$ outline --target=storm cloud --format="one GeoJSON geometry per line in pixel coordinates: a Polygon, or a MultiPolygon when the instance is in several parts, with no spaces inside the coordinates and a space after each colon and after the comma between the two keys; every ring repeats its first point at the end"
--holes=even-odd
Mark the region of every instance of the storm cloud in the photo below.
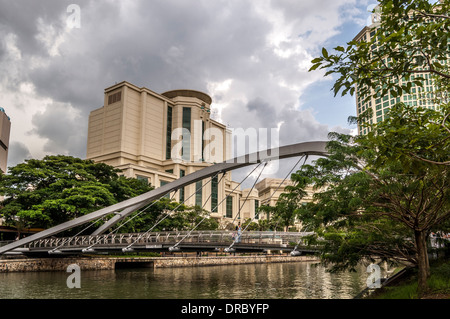
{"type": "MultiPolygon", "coordinates": [[[[341,33],[343,24],[354,23],[356,31],[361,26],[354,22],[365,19],[368,1],[344,0],[311,0],[305,1],[283,0],[272,1],[230,0],[199,0],[185,1],[169,0],[131,1],[91,0],[75,1],[80,10],[80,28],[71,28],[67,23],[71,13],[66,10],[73,1],[41,0],[0,0],[0,103],[12,119],[11,148],[9,166],[21,161],[21,157],[41,157],[47,154],[68,154],[80,157],[85,157],[88,115],[91,111],[103,105],[103,89],[124,80],[160,93],[171,90],[183,88],[203,91],[212,95],[215,118],[232,128],[279,128],[280,145],[304,141],[325,139],[331,129],[329,123],[320,123],[315,117],[314,105],[305,105],[302,101],[312,84],[324,81],[322,72],[308,72],[311,59],[318,54],[320,48],[341,33]]],[[[343,122],[337,129],[348,130],[343,122]]]]}

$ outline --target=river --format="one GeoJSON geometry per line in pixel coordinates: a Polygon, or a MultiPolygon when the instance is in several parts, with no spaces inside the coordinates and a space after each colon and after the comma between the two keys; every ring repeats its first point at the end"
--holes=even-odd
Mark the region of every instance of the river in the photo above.
{"type": "Polygon", "coordinates": [[[80,276],[80,288],[68,288],[66,281],[70,274],[65,272],[0,273],[0,299],[109,299],[295,299],[351,299],[366,287],[366,281],[368,277],[365,267],[361,266],[357,272],[330,273],[322,266],[314,262],[299,262],[297,263],[279,263],[200,267],[178,268],[162,268],[152,269],[148,268],[93,271],[81,271],[80,276]]]}

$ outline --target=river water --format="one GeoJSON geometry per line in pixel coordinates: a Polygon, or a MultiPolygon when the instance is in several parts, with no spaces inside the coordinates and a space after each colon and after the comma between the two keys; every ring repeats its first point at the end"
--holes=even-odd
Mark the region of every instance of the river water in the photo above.
{"type": "Polygon", "coordinates": [[[164,268],[152,269],[148,268],[93,271],[80,271],[80,288],[68,288],[67,280],[71,273],[61,272],[0,273],[0,299],[32,299],[36,298],[43,299],[161,299],[351,299],[365,288],[368,275],[365,267],[361,266],[358,272],[330,273],[322,266],[314,262],[282,263],[239,265],[181,268],[164,268]]]}

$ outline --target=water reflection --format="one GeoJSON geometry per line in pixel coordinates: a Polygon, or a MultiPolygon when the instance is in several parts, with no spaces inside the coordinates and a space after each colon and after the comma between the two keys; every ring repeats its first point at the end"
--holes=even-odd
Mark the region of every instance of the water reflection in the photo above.
{"type": "Polygon", "coordinates": [[[0,298],[10,298],[23,299],[42,298],[46,299],[57,298],[71,298],[108,299],[117,298],[126,299],[130,298],[137,299],[143,298],[154,299],[162,298],[167,299],[283,299],[343,299],[352,298],[365,288],[367,275],[363,266],[355,273],[348,272],[335,274],[327,272],[325,268],[315,263],[307,262],[283,263],[185,268],[136,269],[121,269],[109,271],[81,271],[81,289],[69,289],[66,284],[68,273],[62,272],[16,273],[6,273],[0,274],[0,298]]]}

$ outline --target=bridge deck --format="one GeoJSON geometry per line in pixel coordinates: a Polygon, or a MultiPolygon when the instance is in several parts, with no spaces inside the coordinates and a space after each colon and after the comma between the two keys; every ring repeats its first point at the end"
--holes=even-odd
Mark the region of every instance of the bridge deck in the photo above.
{"type": "MultiPolygon", "coordinates": [[[[125,249],[132,251],[166,251],[170,250],[183,251],[222,251],[231,246],[236,251],[262,251],[273,250],[292,251],[307,233],[271,232],[245,232],[238,237],[237,231],[198,231],[196,232],[161,232],[147,233],[113,234],[93,236],[83,236],[59,238],[54,237],[37,240],[15,250],[16,252],[20,252],[28,254],[49,252],[50,253],[66,253],[70,254],[79,253],[101,253],[121,251],[125,249]]],[[[300,251],[314,252],[314,250],[300,246],[296,249],[300,251]]]]}

